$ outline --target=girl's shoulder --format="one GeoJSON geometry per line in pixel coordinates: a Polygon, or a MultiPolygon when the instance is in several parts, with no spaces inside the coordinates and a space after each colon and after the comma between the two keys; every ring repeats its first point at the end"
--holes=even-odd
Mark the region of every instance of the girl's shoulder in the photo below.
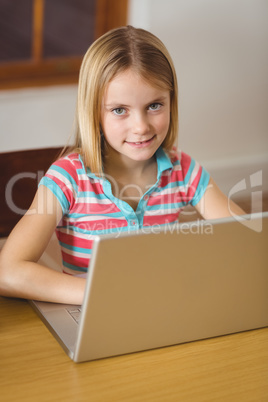
{"type": "Polygon", "coordinates": [[[188,168],[191,163],[195,161],[194,160],[191,156],[179,149],[175,147],[173,147],[168,153],[168,155],[173,166],[179,166],[183,169],[184,168],[188,168]]]}
{"type": "Polygon", "coordinates": [[[80,173],[85,171],[85,168],[80,154],[76,152],[72,152],[68,154],[63,156],[58,159],[51,165],[50,170],[57,169],[61,169],[62,173],[67,172],[65,173],[71,176],[74,176],[80,173]]]}

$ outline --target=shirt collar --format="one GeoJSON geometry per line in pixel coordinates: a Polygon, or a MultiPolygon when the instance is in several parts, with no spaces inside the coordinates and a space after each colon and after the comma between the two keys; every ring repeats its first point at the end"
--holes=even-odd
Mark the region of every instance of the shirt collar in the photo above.
{"type": "Polygon", "coordinates": [[[91,172],[90,168],[85,166],[83,159],[80,153],[79,155],[79,159],[81,163],[82,167],[82,168],[84,172],[88,177],[93,178],[99,180],[100,180],[100,176],[98,176],[94,173],[91,172]]]}
{"type": "Polygon", "coordinates": [[[159,179],[164,171],[170,169],[174,168],[173,167],[172,163],[169,157],[163,149],[162,147],[159,147],[155,154],[158,168],[158,172],[157,177],[159,179]]]}

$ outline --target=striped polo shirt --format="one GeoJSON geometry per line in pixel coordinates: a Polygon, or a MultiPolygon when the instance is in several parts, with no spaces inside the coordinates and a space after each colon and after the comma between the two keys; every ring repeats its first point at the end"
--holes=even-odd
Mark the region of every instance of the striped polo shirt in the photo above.
{"type": "Polygon", "coordinates": [[[86,272],[89,265],[94,239],[98,235],[133,231],[146,227],[159,226],[177,223],[181,209],[189,204],[196,205],[202,197],[207,187],[209,180],[209,174],[193,159],[182,151],[173,150],[168,154],[160,147],[155,154],[158,170],[156,183],[145,192],[140,199],[136,211],[127,203],[118,198],[112,193],[111,182],[106,177],[99,177],[86,168],[80,154],[72,153],[56,161],[41,180],[39,185],[44,185],[51,190],[61,204],[63,216],[56,229],[56,233],[61,247],[64,272],[74,274],[81,272],[86,272]]]}

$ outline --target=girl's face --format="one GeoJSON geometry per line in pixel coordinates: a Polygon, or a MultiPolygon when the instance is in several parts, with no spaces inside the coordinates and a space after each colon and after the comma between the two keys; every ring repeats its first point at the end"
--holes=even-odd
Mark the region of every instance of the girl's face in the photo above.
{"type": "Polygon", "coordinates": [[[170,120],[170,92],[153,86],[142,78],[135,72],[130,69],[120,73],[108,84],[102,103],[101,116],[101,123],[104,136],[108,145],[108,155],[111,162],[115,157],[117,161],[121,160],[126,163],[131,160],[143,162],[152,158],[154,154],[164,140],[168,131],[170,120]]]}

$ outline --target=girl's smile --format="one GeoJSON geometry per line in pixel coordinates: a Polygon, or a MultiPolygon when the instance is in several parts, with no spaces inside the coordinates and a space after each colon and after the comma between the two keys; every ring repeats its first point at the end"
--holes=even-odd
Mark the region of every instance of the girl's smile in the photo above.
{"type": "Polygon", "coordinates": [[[153,141],[155,137],[155,135],[151,138],[150,138],[147,140],[132,142],[126,141],[127,144],[136,148],[141,148],[149,146],[153,141]]]}
{"type": "Polygon", "coordinates": [[[145,162],[152,158],[154,154],[164,140],[168,131],[170,120],[170,94],[169,90],[161,89],[154,86],[130,69],[122,73],[119,73],[108,85],[103,100],[101,114],[101,122],[102,128],[107,145],[107,150],[105,158],[112,162],[116,158],[117,164],[120,160],[123,164],[133,161],[145,162]]]}

